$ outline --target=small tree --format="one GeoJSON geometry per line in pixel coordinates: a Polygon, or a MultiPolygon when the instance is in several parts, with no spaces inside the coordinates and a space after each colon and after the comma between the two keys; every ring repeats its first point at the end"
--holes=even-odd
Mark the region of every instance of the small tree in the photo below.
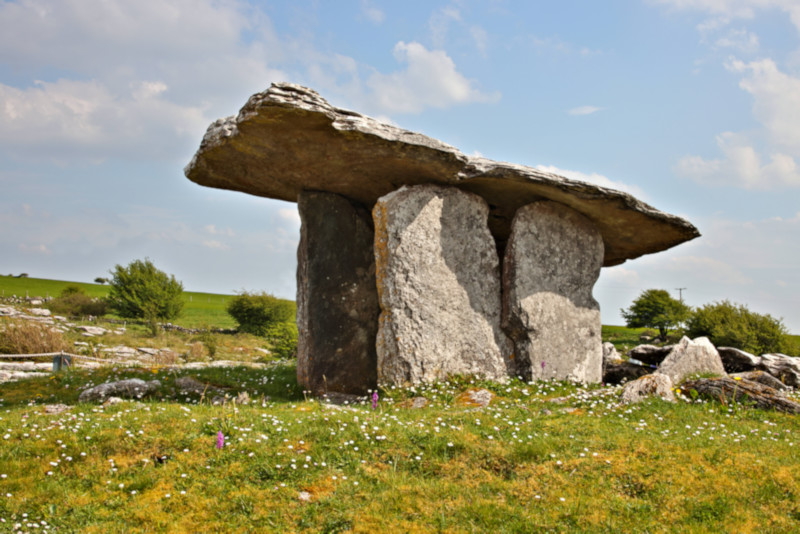
{"type": "Polygon", "coordinates": [[[96,277],[94,280],[95,283],[103,285],[104,284],[108,283],[109,280],[107,278],[103,277],[96,277]]]}
{"type": "Polygon", "coordinates": [[[158,333],[158,320],[168,320],[177,317],[180,313],[184,304],[182,298],[183,284],[175,279],[174,275],[169,275],[157,269],[149,259],[132,261],[126,268],[118,265],[110,272],[112,276],[108,298],[111,307],[120,317],[133,318],[141,318],[147,321],[153,335],[158,333]]]}
{"type": "Polygon", "coordinates": [[[645,327],[658,329],[660,341],[666,341],[669,329],[676,328],[688,318],[690,312],[690,308],[677,299],[672,298],[666,290],[656,289],[648,289],[643,292],[632,304],[628,310],[622,309],[621,313],[628,327],[635,328],[645,327]]]}
{"type": "Polygon", "coordinates": [[[763,315],[750,311],[746,306],[734,304],[726,300],[721,302],[706,305],[696,310],[687,322],[687,334],[693,337],[706,336],[716,346],[725,346],[737,348],[756,354],[784,351],[787,345],[787,337],[788,331],[781,321],[768,315],[763,315]]]}
{"type": "Polygon", "coordinates": [[[244,292],[231,299],[227,307],[228,314],[239,323],[239,331],[265,337],[273,325],[290,321],[296,312],[296,307],[293,302],[281,299],[265,293],[255,294],[244,292]]]}

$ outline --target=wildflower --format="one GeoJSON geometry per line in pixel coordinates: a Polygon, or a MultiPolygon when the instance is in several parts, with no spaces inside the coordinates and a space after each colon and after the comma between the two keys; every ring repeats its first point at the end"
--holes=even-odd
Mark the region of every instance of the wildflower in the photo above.
{"type": "Polygon", "coordinates": [[[225,437],[222,431],[218,431],[216,443],[216,448],[221,450],[224,446],[225,442],[225,437]]]}
{"type": "Polygon", "coordinates": [[[378,401],[379,396],[377,391],[374,391],[372,395],[372,407],[373,411],[377,409],[378,401]]]}

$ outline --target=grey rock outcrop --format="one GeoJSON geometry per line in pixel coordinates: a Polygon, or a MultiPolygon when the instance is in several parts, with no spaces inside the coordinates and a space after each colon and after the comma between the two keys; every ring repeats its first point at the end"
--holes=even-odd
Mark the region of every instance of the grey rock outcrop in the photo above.
{"type": "Polygon", "coordinates": [[[338,195],[327,193],[303,192],[299,199],[299,210],[302,222],[300,243],[298,249],[297,292],[298,356],[297,368],[298,380],[301,387],[318,395],[328,392],[363,394],[377,386],[377,356],[375,344],[378,328],[379,305],[375,276],[375,258],[373,250],[374,233],[370,214],[365,208],[338,195]]]}
{"type": "Polygon", "coordinates": [[[105,383],[83,391],[79,396],[79,402],[103,402],[108,398],[113,396],[131,399],[138,399],[158,391],[161,387],[161,382],[158,380],[146,381],[139,379],[128,379],[120,381],[105,383]]]}
{"type": "Polygon", "coordinates": [[[794,388],[800,387],[800,358],[793,357],[778,353],[770,353],[761,355],[758,368],[779,379],[781,382],[794,388]]]}
{"type": "Polygon", "coordinates": [[[500,290],[499,263],[494,243],[487,226],[488,207],[480,197],[456,189],[427,185],[404,188],[380,198],[374,209],[376,274],[381,312],[377,345],[379,383],[395,384],[429,382],[460,374],[472,374],[494,379],[504,379],[508,369],[504,351],[507,341],[500,328],[500,290]]]}
{"type": "Polygon", "coordinates": [[[654,373],[642,377],[634,381],[627,384],[623,389],[621,396],[621,400],[626,403],[635,403],[640,402],[656,395],[665,401],[674,402],[675,398],[673,390],[673,383],[668,375],[658,373],[654,373]]]}
{"type": "Polygon", "coordinates": [[[566,206],[552,202],[538,202],[521,208],[516,214],[503,265],[503,329],[513,341],[517,374],[528,380],[543,378],[568,379],[584,382],[599,382],[602,377],[602,354],[601,325],[599,305],[592,296],[592,289],[599,275],[603,259],[603,238],[590,220],[566,206]]]}
{"type": "Polygon", "coordinates": [[[700,337],[692,340],[684,336],[673,348],[671,352],[658,368],[658,373],[668,375],[674,384],[678,384],[691,375],[701,373],[711,373],[724,376],[726,373],[718,352],[708,338],[700,337]]]}
{"type": "Polygon", "coordinates": [[[756,370],[759,368],[760,358],[752,354],[737,348],[727,347],[718,347],[717,349],[726,372],[731,373],[738,373],[756,370]]]}
{"type": "Polygon", "coordinates": [[[265,91],[253,95],[236,116],[218,120],[210,125],[195,156],[185,169],[186,176],[197,184],[295,202],[302,191],[323,191],[339,194],[370,207],[381,197],[405,185],[434,184],[456,186],[482,196],[491,207],[490,229],[502,251],[511,231],[512,218],[520,207],[542,199],[550,199],[570,207],[592,220],[602,235],[605,243],[603,266],[615,265],[644,254],[658,252],[699,236],[697,229],[684,219],[661,212],[625,193],[569,179],[528,167],[466,156],[455,148],[440,141],[384,123],[355,112],[334,107],[313,90],[295,84],[277,83],[265,91]]]}

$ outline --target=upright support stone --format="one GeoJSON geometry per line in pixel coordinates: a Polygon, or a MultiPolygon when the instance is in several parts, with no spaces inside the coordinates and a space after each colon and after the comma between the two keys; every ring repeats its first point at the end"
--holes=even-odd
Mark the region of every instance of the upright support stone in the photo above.
{"type": "Polygon", "coordinates": [[[499,264],[494,241],[487,226],[488,206],[479,196],[456,189],[429,185],[402,188],[380,198],[374,209],[377,283],[381,312],[377,344],[379,384],[394,384],[430,382],[458,374],[472,374],[500,380],[507,376],[507,340],[500,328],[500,287],[499,264]]]}
{"type": "Polygon", "coordinates": [[[332,392],[363,394],[377,385],[377,359],[375,347],[379,311],[375,278],[372,220],[367,209],[338,195],[318,192],[304,192],[299,195],[298,204],[302,225],[298,250],[297,291],[298,357],[297,368],[298,384],[317,395],[332,392]]]}
{"type": "Polygon", "coordinates": [[[581,214],[559,203],[543,201],[527,205],[518,210],[513,220],[511,234],[505,253],[503,272],[503,328],[515,344],[516,372],[528,380],[543,378],[568,379],[586,382],[599,382],[602,377],[602,356],[601,323],[599,305],[591,294],[603,263],[604,246],[602,237],[593,223],[581,214]]]}

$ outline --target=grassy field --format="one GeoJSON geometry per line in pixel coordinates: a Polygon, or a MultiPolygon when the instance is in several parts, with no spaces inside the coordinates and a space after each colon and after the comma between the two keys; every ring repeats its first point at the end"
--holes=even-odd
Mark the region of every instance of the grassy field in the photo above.
{"type": "Polygon", "coordinates": [[[0,531],[27,530],[77,532],[800,532],[800,424],[797,417],[711,402],[683,400],[675,404],[655,400],[636,406],[618,406],[616,388],[584,388],[555,382],[497,384],[455,380],[434,386],[381,390],[376,411],[368,403],[336,409],[302,397],[291,364],[277,364],[268,370],[208,369],[202,371],[132,370],[71,371],[55,377],[3,385],[0,424],[0,531]],[[87,385],[133,376],[163,381],[165,394],[158,398],[104,407],[77,403],[78,392],[87,385]],[[254,404],[213,406],[195,397],[175,398],[174,383],[183,373],[236,394],[246,390],[254,404]],[[485,386],[496,395],[490,406],[481,409],[461,400],[465,390],[485,386]],[[42,405],[59,402],[70,405],[67,413],[48,415],[42,405]],[[424,396],[430,403],[423,409],[412,409],[408,400],[424,396]],[[216,448],[218,431],[224,433],[225,447],[216,448]]]}
{"type": "MultiPolygon", "coordinates": [[[[190,328],[198,328],[210,326],[218,328],[235,328],[238,324],[227,314],[225,306],[234,295],[225,295],[199,292],[183,291],[184,307],[180,317],[173,321],[176,324],[190,328]]],[[[6,276],[0,276],[0,296],[37,297],[54,297],[59,295],[63,289],[70,285],[78,285],[89,295],[95,297],[105,297],[110,289],[107,285],[31,278],[18,278],[6,276]]]]}

